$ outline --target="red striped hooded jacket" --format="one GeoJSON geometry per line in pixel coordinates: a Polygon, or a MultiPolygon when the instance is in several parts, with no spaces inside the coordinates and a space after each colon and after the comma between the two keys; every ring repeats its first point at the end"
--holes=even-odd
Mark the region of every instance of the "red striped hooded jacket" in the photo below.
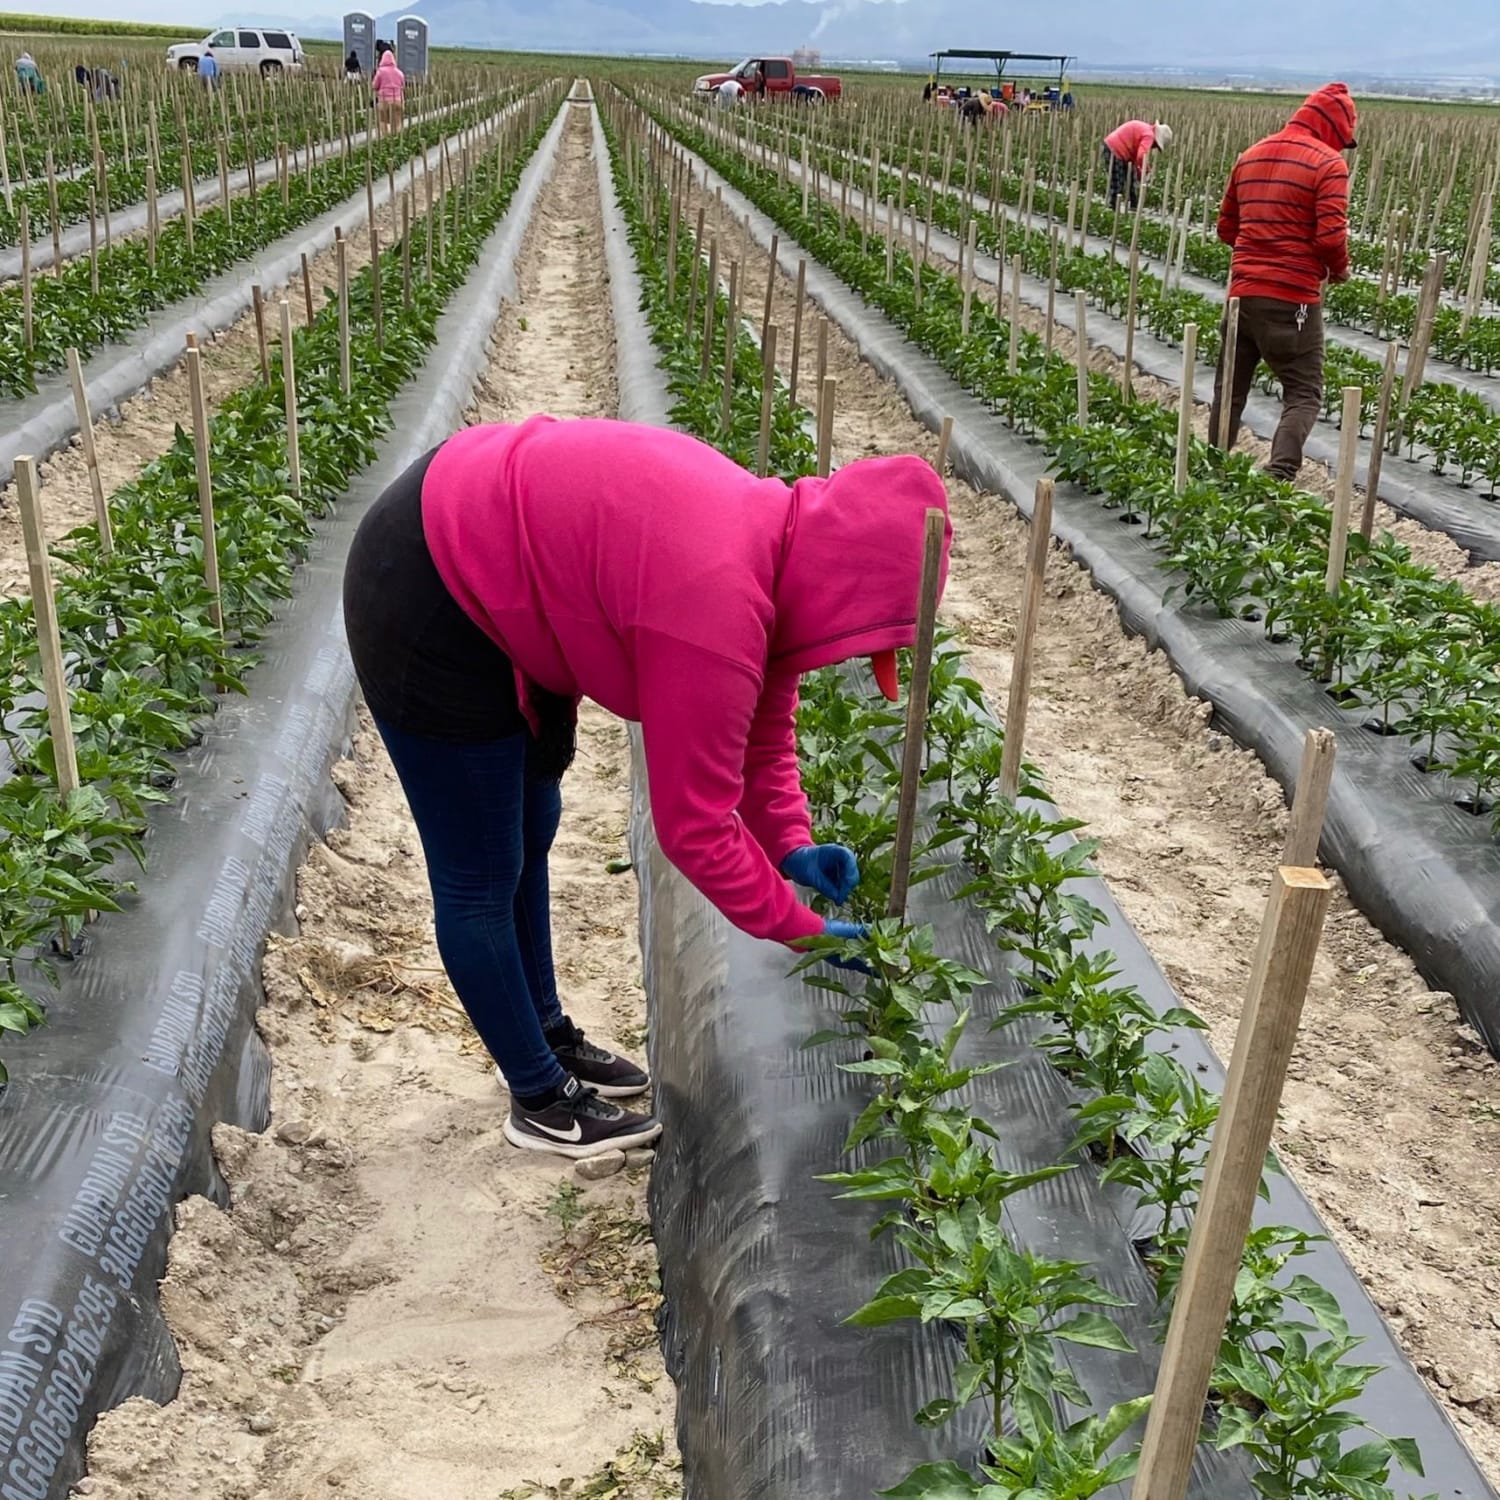
{"type": "Polygon", "coordinates": [[[1218,237],[1234,249],[1229,294],[1234,297],[1261,296],[1299,303],[1318,303],[1324,278],[1338,283],[1348,279],[1348,167],[1339,153],[1355,145],[1356,109],[1344,83],[1331,83],[1311,94],[1284,130],[1263,139],[1240,156],[1230,176],[1218,221],[1218,237]]]}

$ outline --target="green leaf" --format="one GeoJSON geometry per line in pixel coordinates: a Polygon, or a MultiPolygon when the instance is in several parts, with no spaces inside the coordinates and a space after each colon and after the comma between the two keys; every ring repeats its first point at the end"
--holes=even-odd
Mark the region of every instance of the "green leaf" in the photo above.
{"type": "Polygon", "coordinates": [[[1396,1460],[1406,1472],[1425,1478],[1425,1472],[1418,1444],[1414,1439],[1390,1437],[1386,1439],[1392,1453],[1396,1460]]]}
{"type": "Polygon", "coordinates": [[[950,1460],[942,1463],[921,1465],[896,1486],[878,1493],[890,1500],[972,1500],[981,1493],[981,1482],[950,1460]]]}
{"type": "Polygon", "coordinates": [[[876,1298],[845,1319],[845,1324],[853,1326],[874,1327],[918,1316],[923,1307],[919,1298],[907,1296],[876,1298]]]}
{"type": "Polygon", "coordinates": [[[1134,1352],[1133,1346],[1116,1325],[1102,1314],[1085,1312],[1053,1328],[1052,1335],[1071,1343],[1128,1353],[1134,1352]]]}

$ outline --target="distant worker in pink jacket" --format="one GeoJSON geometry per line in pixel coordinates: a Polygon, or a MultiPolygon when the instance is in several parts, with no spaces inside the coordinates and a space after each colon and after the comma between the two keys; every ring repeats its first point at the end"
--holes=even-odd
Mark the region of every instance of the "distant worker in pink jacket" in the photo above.
{"type": "Polygon", "coordinates": [[[373,76],[372,89],[377,105],[377,114],[380,134],[400,132],[403,122],[405,77],[397,65],[394,51],[388,50],[383,53],[373,76]]]}
{"type": "Polygon", "coordinates": [[[417,462],[378,499],[359,527],[345,572],[344,609],[349,645],[364,694],[410,803],[428,863],[440,953],[449,976],[512,1096],[505,1135],[514,1146],[577,1158],[656,1140],[660,1123],[611,1101],[644,1093],[650,1082],[643,1068],[590,1042],[565,1014],[556,991],[550,937],[548,854],[561,817],[560,779],[573,757],[577,700],[585,696],[641,728],[654,823],[663,853],[731,922],[753,936],[789,944],[821,934],[852,937],[859,929],[822,918],[796,898],[792,881],[843,904],[860,880],[855,855],[839,845],[815,844],[797,762],[794,722],[800,674],[852,658],[871,657],[883,691],[896,697],[895,650],[913,643],[925,511],[947,506],[943,483],[918,457],[868,458],[826,479],[758,479],[704,443],[672,431],[621,422],[537,417],[522,424],[468,427],[417,462]]]}
{"type": "Polygon", "coordinates": [[[1128,192],[1128,204],[1132,209],[1137,206],[1140,187],[1150,175],[1152,152],[1169,148],[1173,139],[1173,130],[1166,124],[1132,120],[1124,123],[1105,138],[1103,159],[1108,172],[1108,202],[1111,209],[1115,208],[1120,197],[1128,192]]]}

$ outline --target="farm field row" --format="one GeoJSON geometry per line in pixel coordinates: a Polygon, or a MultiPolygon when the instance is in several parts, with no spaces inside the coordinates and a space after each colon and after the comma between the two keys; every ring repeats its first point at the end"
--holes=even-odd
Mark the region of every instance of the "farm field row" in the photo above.
{"type": "MultiPolygon", "coordinates": [[[[334,777],[350,822],[313,845],[295,880],[296,933],[270,942],[252,1073],[266,1105],[209,1117],[227,1211],[202,1180],[149,1252],[165,1258],[161,1304],[183,1380],[176,1402],[129,1401],[101,1419],[88,1444],[88,1492],[112,1500],[204,1491],[291,1499],[327,1485],[381,1497],[594,1494],[660,1500],[682,1493],[654,1321],[663,1293],[690,1493],[703,1487],[731,1430],[699,1411],[708,1364],[683,1366],[695,1255],[669,1205],[706,1161],[675,1050],[703,1023],[681,1001],[724,985],[720,1046],[751,998],[836,1035],[785,1071],[818,1107],[831,1186],[802,1171],[797,1120],[780,1120],[801,1203],[854,1198],[802,1221],[774,1191],[751,1193],[785,1256],[831,1212],[851,1243],[893,1202],[900,1268],[883,1287],[826,1278],[785,1359],[921,1360],[928,1388],[857,1462],[868,1470],[912,1497],[978,1494],[981,1460],[999,1496],[1122,1484],[1159,1357],[1155,1297],[1175,1282],[1217,1103],[1206,1040],[1227,1057],[1286,817],[1281,789],[1136,638],[1079,562],[1050,557],[1033,665],[1025,806],[994,794],[1005,734],[990,716],[1013,672],[1030,527],[967,473],[967,409],[947,485],[957,533],[926,739],[928,819],[910,927],[883,921],[856,950],[876,972],[820,997],[772,966],[737,992],[735,939],[721,980],[664,993],[671,965],[721,964],[722,933],[695,916],[642,929],[667,1136],[650,1193],[665,1264],[656,1272],[641,1165],[595,1185],[500,1143],[505,1099],[440,970],[417,835],[367,716],[334,777]],[[1057,1226],[1104,1204],[1098,1263],[1059,1266],[1026,1235],[1039,1212],[1057,1226]],[[1051,1155],[1019,1141],[1047,1116],[1051,1155]],[[1111,952],[1156,976],[1139,993],[1111,952]],[[1042,1090],[1020,1114],[1005,1079],[1042,1090]]],[[[1348,577],[1330,596],[1294,583],[1330,545],[1326,499],[1259,482],[1245,459],[1186,448],[1196,527],[1175,500],[1176,413],[1121,394],[1116,372],[1080,378],[1056,330],[981,304],[944,262],[885,245],[858,213],[672,113],[677,139],[605,82],[597,114],[582,85],[533,93],[510,121],[480,123],[410,229],[387,210],[388,249],[333,290],[294,336],[296,457],[275,318],[263,369],[253,319],[189,362],[219,373],[200,441],[166,428],[183,392],[163,382],[101,440],[113,536],[85,522],[52,548],[81,792],[59,796],[60,721],[17,551],[0,530],[0,593],[10,592],[9,853],[41,884],[11,910],[6,1029],[23,1034],[42,1019],[31,957],[56,929],[85,950],[64,964],[55,1035],[78,1046],[89,989],[162,878],[151,859],[174,783],[239,745],[312,775],[343,729],[285,720],[258,687],[329,582],[372,473],[396,472],[446,400],[468,421],[640,411],[643,316],[673,420],[747,465],[790,478],[880,452],[940,457],[930,414],[819,299],[831,271],[858,286],[886,344],[926,350],[984,398],[983,422],[1049,442],[1063,467],[1135,518],[1119,534],[1164,533],[1203,610],[1306,633],[1304,655],[1404,734],[1418,727],[1396,641],[1354,636],[1341,611],[1390,627],[1390,600],[1462,623],[1474,674],[1499,638],[1481,600],[1422,571],[1391,537],[1350,543],[1348,577]],[[813,274],[771,251],[734,187],[765,209],[813,274]],[[1262,571],[1231,578],[1208,533],[1228,525],[1262,571]],[[136,847],[147,856],[140,903],[117,882],[136,847]],[[250,694],[215,735],[214,687],[250,694]],[[514,252],[514,284],[492,256],[503,229],[514,252]]],[[[1196,1483],[1220,1498],[1273,1487],[1399,1500],[1500,1474],[1500,1244],[1493,1172],[1497,1063],[1337,883],[1275,1146],[1296,1186],[1271,1181],[1274,1213],[1322,1214],[1332,1249],[1289,1227],[1252,1242],[1196,1483]],[[1347,1378],[1318,1397],[1327,1426],[1314,1452],[1282,1398],[1311,1359],[1307,1339],[1347,1378]],[[1375,1351],[1380,1374],[1347,1341],[1351,1319],[1375,1351]],[[1440,1408],[1478,1459],[1468,1471],[1440,1408]]],[[[647,1031],[631,886],[608,873],[630,833],[643,892],[677,912],[686,887],[651,851],[623,727],[589,706],[553,876],[561,976],[587,1029],[634,1051],[647,1031]]],[[[799,723],[803,776],[821,833],[855,846],[868,873],[859,916],[878,919],[891,855],[899,723],[846,677],[809,680],[799,723]]],[[[1494,731],[1469,715],[1460,727],[1428,717],[1429,785],[1448,775],[1482,815],[1487,783],[1462,738],[1494,731]]],[[[10,1040],[0,1112],[25,1106],[47,1029],[10,1040]]],[[[41,489],[81,520],[93,507],[87,467],[66,454],[41,489]]],[[[336,625],[323,623],[309,681],[350,693],[336,625]]],[[[735,1474],[747,1485],[775,1462],[824,1463],[767,1442],[735,1474]]],[[[706,1256],[724,1224],[688,1214],[706,1256]]],[[[782,1440],[822,1419],[814,1390],[782,1440]]],[[[892,1394],[880,1378],[854,1429],[892,1394]]]]}

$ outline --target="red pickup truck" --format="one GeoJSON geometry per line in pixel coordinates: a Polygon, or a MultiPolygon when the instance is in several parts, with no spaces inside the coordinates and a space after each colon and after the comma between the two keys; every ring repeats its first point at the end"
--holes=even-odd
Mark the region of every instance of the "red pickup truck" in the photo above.
{"type": "Polygon", "coordinates": [[[839,98],[842,92],[841,80],[835,76],[798,74],[792,60],[787,57],[752,57],[744,60],[728,72],[702,75],[695,81],[694,90],[700,94],[713,93],[724,83],[732,79],[741,84],[747,97],[790,96],[816,100],[839,98]]]}

